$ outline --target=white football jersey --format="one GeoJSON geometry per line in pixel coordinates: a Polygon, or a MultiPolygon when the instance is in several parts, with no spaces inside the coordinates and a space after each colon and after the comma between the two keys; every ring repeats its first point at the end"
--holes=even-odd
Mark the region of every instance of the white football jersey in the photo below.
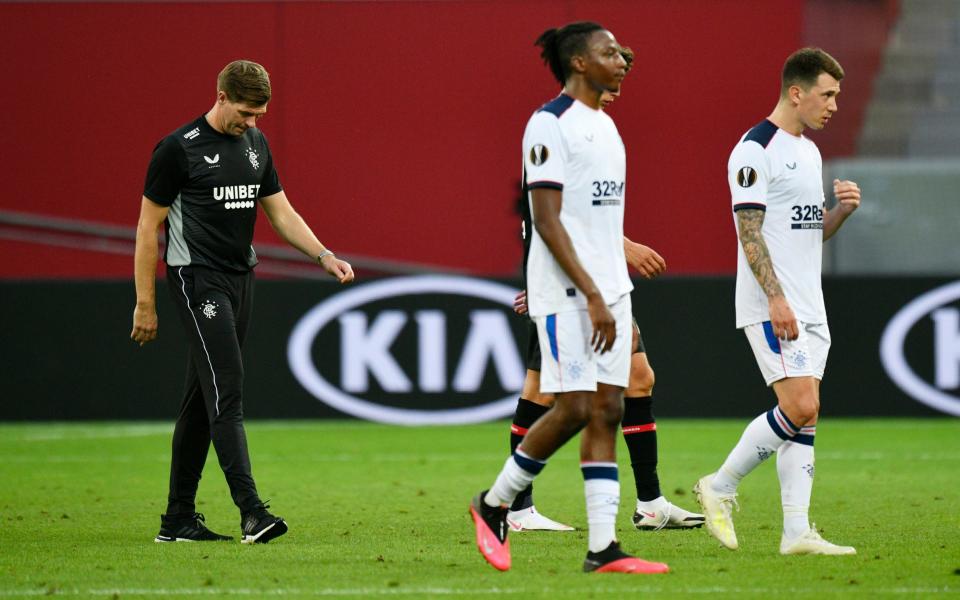
{"type": "MultiPolygon", "coordinates": [[[[747,208],[765,210],[765,216],[761,231],[769,251],[775,272],[786,297],[798,320],[807,323],[823,323],[827,321],[821,284],[824,201],[821,155],[815,144],[806,137],[793,135],[765,120],[745,133],[730,155],[728,166],[728,178],[734,212],[747,208]]],[[[736,324],[738,328],[770,320],[768,300],[746,259],[742,245],[738,242],[738,261],[736,291],[736,324]]]]}
{"type": "MultiPolygon", "coordinates": [[[[634,288],[627,271],[623,246],[623,228],[625,193],[625,148],[613,120],[601,110],[593,109],[567,95],[560,95],[537,111],[528,122],[523,139],[524,174],[527,191],[546,187],[562,191],[560,220],[567,232],[580,262],[597,286],[607,304],[611,305],[634,288]]],[[[527,268],[527,298],[530,316],[542,316],[586,307],[586,299],[581,290],[575,288],[533,226],[527,268]]],[[[528,191],[528,201],[532,213],[532,194],[528,191]]]]}

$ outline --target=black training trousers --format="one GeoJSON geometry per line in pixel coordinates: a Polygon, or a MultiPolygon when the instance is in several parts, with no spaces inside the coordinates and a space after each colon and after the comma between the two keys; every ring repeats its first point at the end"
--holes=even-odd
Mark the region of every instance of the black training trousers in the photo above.
{"type": "Polygon", "coordinates": [[[189,353],[184,394],[174,431],[167,515],[175,515],[195,513],[195,497],[211,440],[234,501],[243,513],[260,504],[252,474],[243,422],[242,402],[243,368],[241,349],[250,319],[253,297],[254,273],[233,274],[198,266],[168,267],[168,284],[189,341],[189,353]]]}

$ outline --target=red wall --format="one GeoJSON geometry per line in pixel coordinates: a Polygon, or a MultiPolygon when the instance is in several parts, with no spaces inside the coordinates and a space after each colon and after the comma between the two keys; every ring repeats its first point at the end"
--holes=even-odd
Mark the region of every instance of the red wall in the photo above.
{"type": "MultiPolygon", "coordinates": [[[[738,137],[773,109],[783,58],[801,44],[804,5],[800,0],[690,0],[518,1],[389,2],[0,4],[0,52],[5,58],[5,129],[0,156],[9,186],[0,199],[0,208],[132,226],[136,221],[145,169],[153,146],[165,134],[208,109],[214,100],[216,72],[228,61],[242,57],[260,61],[271,71],[275,97],[261,126],[269,138],[289,197],[326,244],[339,252],[463,268],[478,274],[514,274],[519,263],[518,221],[513,209],[520,170],[520,137],[529,114],[558,91],[548,71],[540,62],[532,42],[543,29],[577,19],[599,20],[640,56],[612,113],[628,148],[627,235],[661,251],[672,274],[732,272],[735,264],[735,241],[725,180],[725,160],[738,137]]],[[[133,263],[129,257],[70,251],[20,242],[0,241],[0,277],[130,277],[133,263]]],[[[256,239],[277,242],[263,217],[256,239]]]]}

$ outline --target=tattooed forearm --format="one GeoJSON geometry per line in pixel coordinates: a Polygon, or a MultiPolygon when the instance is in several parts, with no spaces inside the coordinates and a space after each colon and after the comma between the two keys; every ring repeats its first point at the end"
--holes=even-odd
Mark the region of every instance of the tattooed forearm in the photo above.
{"type": "Polygon", "coordinates": [[[749,265],[757,280],[768,298],[784,294],[775,273],[766,243],[762,235],[761,230],[765,215],[764,211],[756,209],[744,209],[736,212],[739,231],[739,238],[749,265]]]}

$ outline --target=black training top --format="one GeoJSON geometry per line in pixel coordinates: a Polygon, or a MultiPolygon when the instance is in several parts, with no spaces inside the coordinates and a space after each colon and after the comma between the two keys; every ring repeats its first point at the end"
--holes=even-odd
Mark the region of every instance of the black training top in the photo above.
{"type": "Polygon", "coordinates": [[[156,147],[147,172],[144,195],[157,204],[170,207],[165,224],[167,241],[164,259],[169,266],[199,265],[229,272],[247,272],[258,263],[251,244],[257,213],[257,199],[282,191],[266,139],[258,128],[249,128],[241,137],[219,133],[210,126],[203,115],[166,136],[156,147]]]}

